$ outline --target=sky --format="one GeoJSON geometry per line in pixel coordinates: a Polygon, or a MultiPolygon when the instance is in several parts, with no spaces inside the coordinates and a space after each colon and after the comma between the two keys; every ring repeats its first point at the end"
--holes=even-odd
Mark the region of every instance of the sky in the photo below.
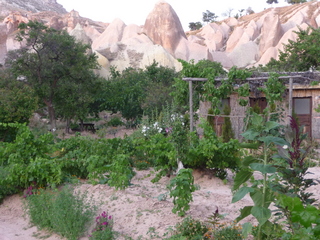
{"type": "MultiPolygon", "coordinates": [[[[95,21],[101,21],[106,23],[110,23],[117,18],[121,19],[126,25],[132,24],[143,25],[149,13],[151,12],[155,5],[159,0],[99,0],[82,1],[78,0],[57,0],[58,3],[62,5],[68,11],[75,10],[79,12],[80,16],[89,18],[95,21]]],[[[202,13],[208,10],[214,13],[219,17],[218,20],[224,19],[223,14],[227,12],[229,9],[233,9],[232,16],[234,16],[241,9],[248,9],[249,6],[255,12],[259,12],[267,8],[274,7],[287,6],[288,4],[283,0],[278,0],[279,4],[267,4],[265,0],[210,0],[212,1],[204,0],[166,0],[166,2],[170,4],[177,14],[185,31],[189,30],[188,26],[190,22],[202,22],[202,13]]]]}

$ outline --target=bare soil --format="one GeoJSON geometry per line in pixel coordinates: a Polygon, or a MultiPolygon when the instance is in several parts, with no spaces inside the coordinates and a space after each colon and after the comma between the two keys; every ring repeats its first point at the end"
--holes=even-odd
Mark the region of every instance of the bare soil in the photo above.
{"type": "MultiPolygon", "coordinates": [[[[165,177],[158,183],[154,184],[150,181],[154,175],[153,170],[146,170],[142,171],[138,171],[132,181],[132,185],[124,190],[117,191],[107,185],[92,185],[84,183],[77,187],[82,191],[87,191],[98,202],[100,208],[97,215],[105,211],[114,218],[114,230],[119,232],[122,236],[117,239],[124,239],[129,236],[133,239],[138,239],[141,235],[143,239],[164,239],[163,235],[178,222],[182,221],[182,218],[171,212],[173,206],[172,199],[169,198],[166,186],[169,182],[170,178],[165,177]]],[[[231,189],[233,180],[231,173],[225,182],[217,178],[210,176],[203,172],[197,171],[193,171],[196,186],[200,189],[193,193],[193,202],[191,202],[191,209],[186,213],[194,218],[206,221],[211,214],[218,208],[221,214],[226,214],[224,221],[229,222],[233,221],[239,214],[239,209],[252,203],[250,198],[246,197],[240,201],[234,204],[231,203],[232,196],[231,189]]],[[[33,240],[48,237],[45,239],[52,240],[64,239],[55,234],[50,234],[44,231],[38,231],[36,227],[30,226],[28,218],[23,212],[23,196],[15,195],[5,199],[2,205],[0,205],[0,240],[33,240]]],[[[315,173],[309,176],[320,181],[320,167],[310,168],[310,172],[315,173]]],[[[320,196],[320,186],[313,186],[310,190],[314,193],[318,200],[320,196]]],[[[81,240],[88,240],[88,235],[81,237],[81,240]]],[[[246,221],[254,222],[254,218],[247,218],[246,221]]]]}

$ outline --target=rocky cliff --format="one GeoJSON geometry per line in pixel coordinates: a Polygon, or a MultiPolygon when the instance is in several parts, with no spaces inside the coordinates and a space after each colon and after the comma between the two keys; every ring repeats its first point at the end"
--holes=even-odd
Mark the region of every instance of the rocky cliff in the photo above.
{"type": "Polygon", "coordinates": [[[304,29],[310,26],[317,28],[320,26],[320,2],[315,1],[283,7],[266,9],[262,12],[244,16],[239,19],[229,18],[219,22],[209,24],[197,31],[184,32],[178,16],[169,4],[162,0],[157,3],[146,19],[144,26],[133,25],[127,25],[119,18],[110,23],[97,22],[80,16],[78,12],[74,11],[67,13],[65,9],[54,0],[32,0],[28,1],[14,0],[0,0],[1,13],[3,21],[0,25],[0,63],[4,62],[6,54],[9,50],[18,48],[19,44],[13,39],[19,23],[31,20],[41,20],[49,26],[59,29],[65,29],[78,40],[91,45],[92,49],[98,56],[98,60],[102,67],[99,73],[104,76],[108,75],[110,66],[116,66],[120,71],[128,67],[143,68],[154,60],[165,66],[181,69],[181,65],[176,59],[182,59],[188,61],[192,59],[196,61],[203,59],[213,60],[221,63],[226,69],[235,65],[242,68],[266,63],[272,58],[278,58],[279,50],[283,50],[283,45],[297,38],[295,33],[299,28],[304,29]]]}

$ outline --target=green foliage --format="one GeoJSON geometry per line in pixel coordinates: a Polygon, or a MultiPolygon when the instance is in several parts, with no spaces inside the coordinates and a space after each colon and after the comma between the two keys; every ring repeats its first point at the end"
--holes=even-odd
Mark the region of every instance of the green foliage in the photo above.
{"type": "Polygon", "coordinates": [[[19,81],[10,76],[8,71],[4,70],[0,70],[0,122],[7,123],[13,122],[24,123],[28,123],[31,116],[34,111],[37,107],[37,99],[34,95],[34,90],[21,81],[19,81]]]}
{"type": "MultiPolygon", "coordinates": [[[[232,139],[234,139],[234,133],[233,131],[231,122],[230,117],[224,117],[224,122],[222,126],[222,140],[224,143],[228,142],[232,139]]],[[[223,110],[223,114],[226,115],[230,115],[231,110],[230,106],[226,105],[225,105],[223,110]]]]}
{"type": "Polygon", "coordinates": [[[173,200],[174,206],[172,210],[173,213],[178,213],[179,216],[184,216],[185,214],[190,208],[189,204],[192,200],[193,199],[192,194],[196,189],[194,185],[194,179],[192,173],[192,169],[181,169],[175,178],[171,179],[169,186],[168,184],[168,188],[170,191],[170,197],[173,197],[173,200]]]}
{"type": "Polygon", "coordinates": [[[76,41],[74,37],[70,36],[66,31],[61,31],[46,27],[44,24],[36,21],[30,21],[26,23],[19,24],[19,31],[16,37],[17,41],[21,42],[25,42],[25,46],[16,50],[8,52],[6,63],[10,68],[15,78],[24,76],[23,80],[33,89],[36,95],[48,109],[51,127],[55,129],[56,108],[60,109],[60,115],[68,118],[76,112],[79,118],[88,107],[88,103],[92,102],[91,93],[91,89],[100,89],[96,86],[97,77],[93,74],[93,69],[98,69],[97,57],[93,54],[87,54],[89,46],[76,41]]]}
{"type": "Polygon", "coordinates": [[[209,11],[209,10],[205,10],[207,11],[202,13],[203,17],[203,19],[202,17],[203,22],[208,22],[206,23],[210,22],[214,22],[216,18],[217,18],[219,17],[215,15],[215,13],[209,11]]]}
{"type": "Polygon", "coordinates": [[[239,221],[251,214],[253,216],[257,219],[259,223],[257,239],[262,239],[270,233],[267,230],[270,224],[269,220],[271,216],[270,204],[274,201],[275,196],[274,193],[270,187],[270,181],[272,183],[273,175],[277,170],[270,162],[272,150],[272,145],[284,145],[285,141],[281,138],[272,135],[271,131],[279,126],[278,123],[270,121],[266,122],[265,117],[254,113],[251,127],[244,133],[241,135],[246,139],[252,141],[261,143],[261,157],[248,156],[243,159],[241,170],[235,175],[233,190],[235,193],[231,202],[236,202],[242,199],[247,194],[249,194],[253,201],[253,206],[247,206],[241,209],[240,216],[236,219],[239,221]],[[254,179],[251,187],[244,185],[253,175],[254,170],[262,175],[262,180],[254,179]]]}
{"type": "Polygon", "coordinates": [[[108,126],[110,126],[115,127],[120,126],[124,124],[119,117],[112,117],[108,122],[108,126]]]}
{"type": "Polygon", "coordinates": [[[320,211],[317,207],[310,205],[306,205],[297,197],[288,196],[284,195],[279,195],[278,198],[277,203],[284,211],[285,217],[287,218],[287,222],[291,231],[287,233],[282,236],[286,239],[319,239],[320,235],[320,221],[319,217],[320,211]]]}
{"type": "Polygon", "coordinates": [[[103,101],[101,103],[101,110],[108,110],[115,113],[119,111],[126,120],[133,120],[141,118],[142,114],[151,115],[153,111],[159,111],[167,103],[171,103],[172,97],[168,94],[171,92],[173,80],[177,74],[174,69],[161,66],[158,63],[154,62],[149,66],[147,66],[145,70],[129,68],[126,69],[120,73],[113,69],[114,74],[112,74],[110,79],[105,83],[104,92],[100,97],[103,101]]]}
{"type": "Polygon", "coordinates": [[[34,190],[31,195],[27,196],[25,208],[30,218],[31,223],[35,225],[40,229],[44,229],[55,232],[69,240],[75,240],[84,234],[88,227],[88,225],[94,216],[96,208],[95,204],[92,199],[88,198],[87,194],[78,192],[73,195],[73,189],[70,187],[64,187],[61,191],[41,190],[34,190]]]}
{"type": "Polygon", "coordinates": [[[173,238],[174,235],[175,239],[179,237],[186,237],[182,239],[198,240],[202,240],[204,235],[208,230],[208,227],[200,221],[195,219],[189,216],[185,218],[180,223],[176,224],[174,232],[170,239],[174,239],[173,238]]]}
{"type": "Polygon", "coordinates": [[[235,170],[238,168],[240,159],[239,156],[239,144],[238,140],[233,139],[225,143],[220,140],[216,135],[214,131],[210,125],[206,122],[201,122],[200,126],[204,131],[204,137],[200,139],[195,137],[191,138],[191,142],[189,147],[188,158],[184,164],[189,167],[196,168],[202,168],[215,169],[217,177],[223,179],[226,177],[226,173],[225,169],[229,168],[230,169],[235,170]]]}
{"type": "Polygon", "coordinates": [[[207,121],[210,126],[214,129],[215,129],[215,117],[211,115],[213,115],[214,114],[214,110],[211,108],[209,108],[208,111],[207,121]]]}
{"type": "Polygon", "coordinates": [[[261,88],[258,89],[265,94],[268,104],[271,105],[275,104],[275,102],[280,101],[282,101],[284,92],[285,92],[286,88],[285,83],[284,85],[283,80],[279,79],[279,75],[275,73],[270,73],[269,77],[266,83],[265,82],[265,87],[261,88]]]}
{"type": "Polygon", "coordinates": [[[134,175],[134,173],[130,164],[129,157],[128,155],[122,154],[117,154],[114,158],[111,164],[107,166],[108,176],[107,175],[108,181],[108,185],[115,187],[117,189],[123,190],[124,189],[130,185],[130,181],[134,175]]]}
{"type": "Polygon", "coordinates": [[[279,59],[278,61],[272,59],[266,66],[266,70],[270,71],[307,71],[311,69],[318,69],[320,64],[319,53],[319,43],[320,29],[309,28],[305,30],[300,29],[298,32],[294,32],[297,34],[297,40],[295,41],[289,40],[289,42],[284,48],[284,52],[280,52],[279,59]]]}
{"type": "Polygon", "coordinates": [[[294,4],[307,2],[307,0],[285,0],[290,4],[294,4]]]}
{"type": "Polygon", "coordinates": [[[192,60],[188,62],[182,60],[178,60],[180,61],[183,67],[182,71],[180,73],[180,78],[176,78],[173,91],[171,95],[174,97],[174,101],[176,105],[181,107],[183,109],[188,109],[189,99],[188,82],[180,79],[184,77],[205,78],[209,79],[205,84],[202,82],[193,82],[194,89],[193,93],[194,93],[193,97],[194,103],[193,101],[194,110],[198,109],[200,97],[200,93],[201,94],[208,92],[207,97],[212,96],[209,92],[213,91],[216,87],[214,84],[215,77],[219,76],[226,73],[221,64],[216,62],[214,62],[207,60],[201,60],[196,63],[192,60]],[[209,81],[211,86],[213,83],[213,87],[209,87],[205,87],[209,81]]]}
{"type": "Polygon", "coordinates": [[[202,26],[201,22],[191,22],[190,21],[189,26],[190,31],[192,31],[199,30],[202,26]]]}
{"type": "Polygon", "coordinates": [[[267,0],[266,2],[269,4],[278,3],[278,0],[267,0]]]}
{"type": "Polygon", "coordinates": [[[1,184],[6,185],[13,186],[17,188],[27,188],[33,181],[42,186],[53,185],[59,184],[61,181],[61,173],[59,168],[55,159],[50,156],[53,152],[53,136],[49,133],[36,138],[32,133],[27,126],[20,124],[0,124],[3,125],[7,125],[18,129],[18,133],[14,142],[6,143],[2,143],[0,155],[0,162],[4,169],[8,174],[5,179],[3,177],[1,184]]]}

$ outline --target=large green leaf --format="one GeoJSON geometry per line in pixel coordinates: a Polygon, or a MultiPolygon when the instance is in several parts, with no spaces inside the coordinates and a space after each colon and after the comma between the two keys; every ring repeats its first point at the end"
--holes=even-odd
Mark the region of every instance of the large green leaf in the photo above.
{"type": "Polygon", "coordinates": [[[243,159],[242,164],[243,166],[247,167],[252,163],[256,162],[258,160],[252,156],[247,156],[243,159]]]}
{"type": "Polygon", "coordinates": [[[283,139],[278,137],[268,136],[264,136],[266,137],[262,137],[258,138],[258,140],[263,142],[268,146],[272,143],[273,143],[277,145],[281,145],[280,146],[286,145],[286,141],[283,139]]]}
{"type": "Polygon", "coordinates": [[[250,197],[251,197],[253,201],[255,206],[263,206],[264,198],[263,199],[263,194],[261,189],[255,189],[255,191],[253,191],[250,193],[250,197]]]}
{"type": "Polygon", "coordinates": [[[258,149],[259,148],[261,144],[260,142],[255,142],[257,143],[241,143],[238,145],[242,148],[254,149],[258,149]]]}
{"type": "Polygon", "coordinates": [[[251,130],[248,130],[245,132],[241,134],[245,139],[250,140],[255,140],[260,134],[260,133],[256,131],[249,129],[251,130]]]}
{"type": "Polygon", "coordinates": [[[273,121],[270,121],[266,122],[265,130],[268,131],[277,127],[281,124],[278,123],[273,121]]]}
{"type": "Polygon", "coordinates": [[[253,172],[251,170],[247,169],[243,169],[239,171],[236,175],[234,179],[234,183],[233,190],[237,190],[241,185],[250,179],[250,178],[253,174],[253,172]]]}
{"type": "Polygon", "coordinates": [[[251,163],[250,166],[254,171],[258,171],[262,173],[263,174],[271,173],[275,173],[276,172],[276,168],[269,164],[266,165],[262,163],[251,163]]]}
{"type": "Polygon", "coordinates": [[[250,187],[243,187],[239,189],[234,195],[232,199],[232,203],[234,203],[242,199],[247,193],[255,191],[254,190],[254,189],[250,187]]]}
{"type": "Polygon", "coordinates": [[[251,209],[252,211],[253,206],[245,206],[244,208],[240,209],[240,214],[236,219],[236,221],[239,221],[243,219],[251,214],[251,209]]]}
{"type": "Polygon", "coordinates": [[[257,206],[253,206],[251,210],[251,214],[257,219],[260,225],[262,225],[271,217],[271,213],[270,209],[263,207],[257,206]]]}

